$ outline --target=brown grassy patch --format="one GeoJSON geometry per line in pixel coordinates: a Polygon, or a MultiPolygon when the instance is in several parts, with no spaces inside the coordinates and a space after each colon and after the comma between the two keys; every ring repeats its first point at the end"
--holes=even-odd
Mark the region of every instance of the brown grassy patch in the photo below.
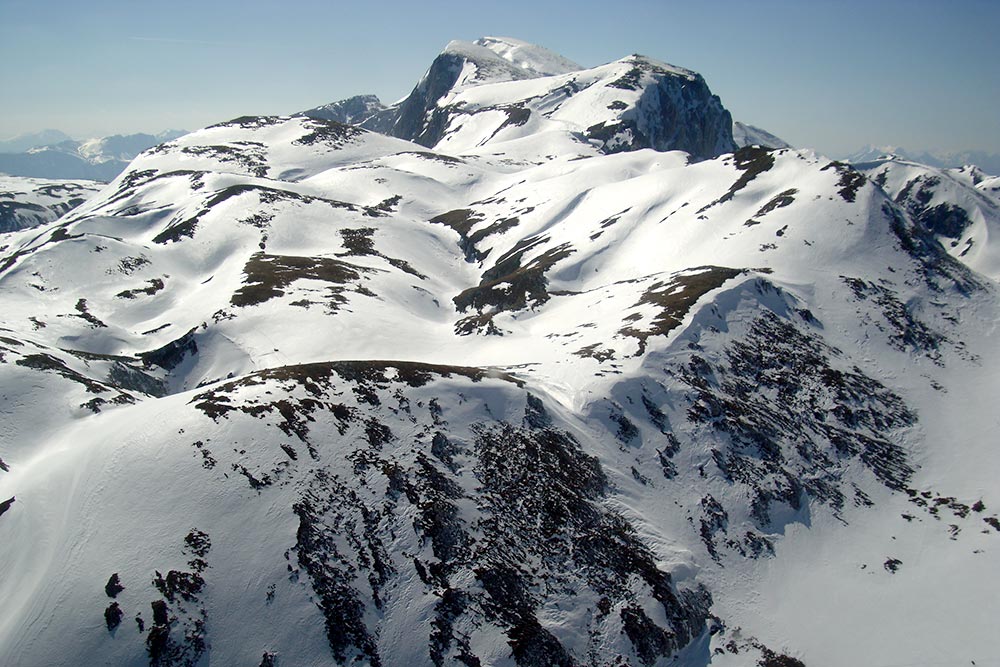
{"type": "Polygon", "coordinates": [[[351,264],[336,259],[295,256],[273,255],[258,252],[251,256],[244,268],[246,279],[244,286],[234,293],[231,299],[232,305],[242,307],[259,304],[284,294],[284,289],[296,280],[305,279],[318,280],[336,285],[341,285],[360,280],[363,273],[370,273],[372,269],[351,264]]]}
{"type": "Polygon", "coordinates": [[[708,292],[719,287],[726,281],[740,274],[741,270],[723,267],[708,266],[696,269],[697,273],[677,275],[665,282],[657,282],[647,289],[635,306],[654,305],[661,310],[648,327],[641,329],[626,326],[619,330],[619,334],[636,338],[639,342],[639,354],[644,353],[647,338],[654,336],[665,336],[680,324],[684,317],[697,300],[708,292]]]}

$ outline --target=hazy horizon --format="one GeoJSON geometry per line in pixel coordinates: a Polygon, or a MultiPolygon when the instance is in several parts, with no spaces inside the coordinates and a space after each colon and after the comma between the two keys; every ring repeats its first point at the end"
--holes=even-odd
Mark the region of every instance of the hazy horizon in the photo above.
{"type": "Polygon", "coordinates": [[[728,1],[701,8],[679,3],[638,1],[613,9],[591,0],[571,4],[510,1],[501,10],[439,0],[415,6],[393,2],[340,8],[309,0],[289,7],[262,0],[238,3],[226,0],[207,6],[185,0],[166,6],[99,1],[83,5],[59,0],[45,4],[0,0],[0,82],[11,100],[0,112],[0,139],[52,128],[79,139],[108,135],[197,128],[242,115],[288,114],[355,95],[373,93],[387,104],[405,96],[448,41],[498,34],[537,43],[590,68],[637,52],[700,72],[736,120],[766,129],[795,145],[831,154],[847,154],[866,145],[903,147],[912,151],[960,152],[970,150],[1000,153],[1000,46],[991,33],[1000,22],[1000,3],[978,0],[949,3],[891,0],[873,6],[856,0],[798,3],[782,0],[747,3],[728,1]]]}

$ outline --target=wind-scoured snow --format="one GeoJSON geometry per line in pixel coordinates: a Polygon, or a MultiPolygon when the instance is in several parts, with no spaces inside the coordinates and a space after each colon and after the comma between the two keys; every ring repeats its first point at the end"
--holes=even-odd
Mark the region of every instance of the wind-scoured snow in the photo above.
{"type": "Polygon", "coordinates": [[[529,72],[541,76],[548,76],[562,74],[583,69],[580,65],[560,55],[542,47],[509,37],[484,37],[473,42],[492,51],[504,59],[529,72]]]}
{"type": "Polygon", "coordinates": [[[98,195],[46,227],[5,234],[0,245],[0,413],[0,664],[257,665],[888,665],[934,660],[986,664],[1000,649],[988,622],[1000,613],[996,429],[998,292],[988,255],[957,252],[948,239],[987,241],[990,179],[976,172],[938,173],[895,162],[854,168],[805,150],[734,147],[730,117],[697,74],[636,56],[591,69],[575,69],[542,49],[510,39],[484,38],[477,44],[450,45],[443,64],[474,67],[410,108],[440,134],[430,146],[317,117],[243,117],[194,132],[145,152],[98,195]],[[960,207],[973,222],[954,238],[924,213],[939,204],[960,207]],[[480,64],[496,61],[532,75],[482,82],[480,64]],[[652,150],[654,137],[681,138],[704,151],[652,150]]]}
{"type": "Polygon", "coordinates": [[[104,184],[91,181],[78,181],[0,176],[0,233],[10,232],[33,227],[55,220],[69,211],[79,206],[105,186],[104,184]]]}
{"type": "Polygon", "coordinates": [[[1000,236],[1000,198],[990,186],[990,177],[975,167],[941,169],[893,157],[870,162],[858,163],[856,167],[871,177],[900,205],[904,207],[924,227],[939,240],[948,252],[979,272],[996,279],[1000,278],[1000,246],[997,241],[1000,236]]]}

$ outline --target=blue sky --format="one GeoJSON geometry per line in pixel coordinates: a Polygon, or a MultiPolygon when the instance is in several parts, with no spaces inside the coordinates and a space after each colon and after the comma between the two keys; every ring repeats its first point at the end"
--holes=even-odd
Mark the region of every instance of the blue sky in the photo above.
{"type": "Polygon", "coordinates": [[[763,127],[795,144],[839,155],[868,143],[901,145],[913,149],[1000,151],[1000,0],[821,0],[562,2],[508,0],[488,5],[477,1],[365,2],[178,0],[167,2],[130,1],[0,0],[0,138],[51,127],[79,137],[174,128],[192,129],[243,114],[288,113],[369,91],[388,103],[405,95],[448,40],[502,34],[541,44],[589,67],[636,52],[701,72],[736,118],[763,127]]]}

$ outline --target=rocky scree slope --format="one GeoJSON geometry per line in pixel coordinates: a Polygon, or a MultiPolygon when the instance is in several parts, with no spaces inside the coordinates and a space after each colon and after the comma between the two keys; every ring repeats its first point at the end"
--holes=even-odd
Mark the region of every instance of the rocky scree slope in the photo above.
{"type": "MultiPolygon", "coordinates": [[[[0,662],[15,664],[205,665],[212,659],[232,664],[709,665],[890,664],[938,650],[973,661],[995,653],[997,517],[994,433],[996,282],[941,246],[939,231],[879,179],[807,151],[732,148],[729,116],[700,95],[691,98],[696,127],[657,126],[661,135],[717,137],[705,154],[650,149],[647,104],[675,102],[663,85],[700,88],[695,74],[634,57],[598,68],[475,82],[478,66],[429,113],[450,109],[432,146],[308,116],[239,118],[176,139],[141,155],[108,188],[52,225],[5,235],[0,246],[0,387],[6,427],[0,441],[0,662]],[[524,124],[508,123],[507,107],[528,110],[524,124]],[[587,137],[598,118],[622,127],[587,137]]],[[[492,40],[498,72],[511,77],[510,46],[492,40]]]]}

